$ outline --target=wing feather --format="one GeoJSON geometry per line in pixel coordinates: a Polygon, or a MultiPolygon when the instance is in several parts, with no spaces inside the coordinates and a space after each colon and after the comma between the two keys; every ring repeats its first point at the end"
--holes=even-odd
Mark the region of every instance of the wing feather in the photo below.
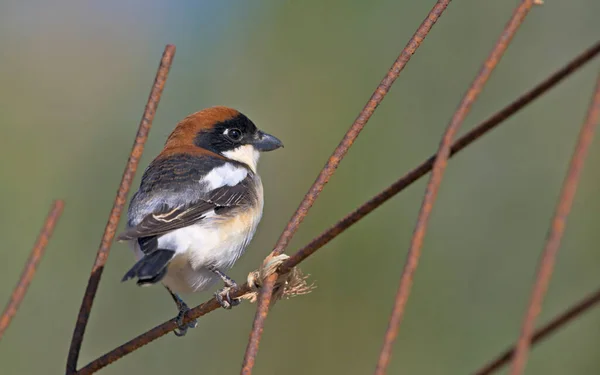
{"type": "MultiPolygon", "coordinates": [[[[234,208],[250,204],[256,199],[256,192],[253,185],[255,176],[251,171],[237,184],[232,186],[226,185],[207,191],[203,190],[202,179],[207,173],[207,163],[205,159],[202,163],[192,157],[185,157],[178,161],[169,160],[163,163],[153,162],[144,173],[140,189],[132,201],[130,207],[130,223],[132,218],[132,211],[156,200],[156,195],[167,196],[192,191],[195,196],[191,202],[175,204],[161,204],[142,217],[138,224],[131,226],[117,237],[118,241],[130,240],[159,235],[197,223],[213,213],[221,215],[234,208]]],[[[215,168],[215,163],[224,161],[216,160],[209,167],[215,168]]]]}

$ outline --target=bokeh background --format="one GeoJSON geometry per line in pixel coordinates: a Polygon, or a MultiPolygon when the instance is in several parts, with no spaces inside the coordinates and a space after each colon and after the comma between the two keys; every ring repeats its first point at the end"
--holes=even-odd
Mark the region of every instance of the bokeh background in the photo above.
{"type": "MultiPolygon", "coordinates": [[[[164,45],[174,43],[177,51],[136,181],[180,118],[212,104],[233,106],[285,142],[285,149],[263,156],[260,168],[266,191],[265,215],[253,244],[230,274],[241,282],[269,251],[325,161],[408,39],[435,1],[149,1],[4,0],[0,2],[0,196],[2,247],[0,254],[0,301],[7,301],[53,198],[64,198],[67,206],[27,297],[0,345],[0,374],[63,374],[69,342],[93,260],[164,45]]],[[[431,221],[409,304],[394,351],[390,374],[468,374],[509,345],[517,337],[541,249],[572,149],[600,67],[597,60],[451,161],[431,221]]],[[[425,185],[424,178],[328,245],[301,266],[319,286],[312,294],[277,304],[268,318],[255,374],[364,374],[373,371],[425,185]]],[[[433,153],[452,113],[518,1],[454,1],[408,65],[320,197],[290,246],[291,252],[433,153]]],[[[566,2],[550,1],[531,12],[464,125],[462,133],[509,102],[597,40],[600,35],[600,1],[574,0],[566,2]]],[[[101,371],[105,374],[238,374],[255,307],[246,303],[235,310],[210,313],[182,340],[170,334],[101,371]]],[[[119,280],[134,260],[126,244],[113,246],[94,305],[80,359],[80,366],[176,314],[174,305],[162,287],[142,288],[119,280]]],[[[599,146],[597,141],[588,160],[540,322],[541,324],[598,286],[600,262],[599,146]]],[[[592,311],[534,349],[527,368],[527,374],[600,374],[600,311],[592,311]]],[[[212,296],[209,292],[186,297],[193,306],[212,296]]]]}

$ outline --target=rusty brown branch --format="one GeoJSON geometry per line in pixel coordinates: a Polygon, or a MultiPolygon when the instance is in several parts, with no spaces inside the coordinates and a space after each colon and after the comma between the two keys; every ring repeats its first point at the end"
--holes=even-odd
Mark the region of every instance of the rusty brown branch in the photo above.
{"type": "MultiPolygon", "coordinates": [[[[334,225],[316,237],[308,244],[292,255],[280,266],[280,273],[284,273],[304,260],[355,223],[426,174],[431,170],[435,160],[435,155],[432,156],[352,212],[340,220],[334,225]]],[[[451,148],[450,157],[456,154],[533,101],[591,60],[600,53],[600,41],[572,60],[566,65],[504,108],[474,128],[454,143],[451,148]]]]}
{"type": "Polygon", "coordinates": [[[574,199],[587,155],[592,142],[595,130],[600,118],[600,74],[596,84],[594,94],[584,122],[581,128],[575,148],[563,186],[544,249],[539,263],[538,270],[532,293],[522,326],[510,372],[511,375],[521,375],[525,367],[537,316],[541,311],[543,300],[548,288],[566,224],[574,199]]]}
{"type": "MultiPolygon", "coordinates": [[[[343,218],[335,225],[325,231],[289,258],[281,267],[281,272],[297,265],[324,245],[386,201],[416,181],[431,170],[435,156],[432,156],[427,160],[380,193],[343,218]]],[[[575,58],[562,68],[532,89],[463,136],[452,145],[452,154],[457,153],[478,139],[560,82],[565,78],[576,71],[600,53],[600,41],[575,58]]],[[[173,320],[169,320],[122,345],[91,362],[77,373],[84,375],[92,374],[128,354],[174,330],[177,326],[173,320]]],[[[219,304],[213,298],[189,311],[184,321],[189,322],[219,308],[219,304]]],[[[245,284],[232,295],[238,297],[250,291],[249,286],[245,284]]]]}
{"type": "MultiPolygon", "coordinates": [[[[344,137],[331,156],[292,217],[277,242],[270,256],[279,255],[283,252],[311,207],[347,152],[354,142],[403,69],[448,5],[451,0],[439,0],[434,6],[389,70],[372,95],[344,137]]],[[[268,312],[277,275],[273,274],[265,280],[259,294],[257,310],[248,343],[245,353],[241,373],[245,375],[250,375],[254,365],[264,325],[268,312]]]]}
{"type": "Polygon", "coordinates": [[[108,257],[120,218],[126,203],[127,196],[141,157],[167,77],[175,52],[175,45],[167,45],[164,51],[137,133],[136,137],[121,180],[119,187],[97,254],[86,289],[75,327],[68,355],[66,373],[71,374],[75,373],[78,359],[86,327],[103,270],[108,257]]]}
{"type": "MultiPolygon", "coordinates": [[[[546,338],[556,331],[577,318],[597,305],[600,301],[600,288],[598,290],[572,306],[567,310],[536,331],[531,340],[531,344],[534,345],[546,338]]],[[[474,373],[474,375],[487,375],[491,374],[505,365],[513,358],[515,351],[515,346],[513,346],[498,356],[498,357],[474,373]]]]}
{"type": "MultiPolygon", "coordinates": [[[[176,329],[178,326],[174,318],[153,328],[111,351],[91,362],[76,373],[78,375],[88,375],[92,374],[138,349],[176,329]]],[[[185,316],[184,323],[187,323],[192,320],[200,317],[220,308],[220,305],[214,298],[190,310],[185,316]]],[[[238,297],[250,291],[248,284],[244,284],[236,293],[231,296],[238,297]]]]}
{"type": "Polygon", "coordinates": [[[43,226],[40,232],[23,270],[19,281],[12,293],[11,297],[0,318],[0,341],[4,333],[10,324],[12,319],[16,313],[27,291],[30,284],[36,273],[37,267],[43,256],[47,245],[57,223],[62,213],[64,206],[64,201],[60,200],[55,200],[46,218],[43,226]]]}
{"type": "Polygon", "coordinates": [[[517,7],[488,58],[484,63],[479,73],[465,95],[450,122],[443,136],[426,190],[424,199],[417,219],[417,223],[413,234],[405,265],[402,272],[400,283],[396,296],[393,309],[385,335],[384,340],[375,371],[375,375],[385,375],[391,357],[393,344],[397,336],[411,288],[413,276],[417,268],[423,242],[429,219],[444,173],[450,153],[452,140],[462,124],[472,105],[479,95],[492,72],[499,62],[516,32],[531,8],[534,4],[533,0],[522,0],[517,7]]]}

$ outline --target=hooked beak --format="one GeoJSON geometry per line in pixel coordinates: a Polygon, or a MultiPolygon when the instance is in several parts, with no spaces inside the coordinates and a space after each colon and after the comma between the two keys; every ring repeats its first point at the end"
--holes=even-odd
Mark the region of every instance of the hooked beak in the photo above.
{"type": "Polygon", "coordinates": [[[259,137],[253,142],[253,146],[259,151],[271,151],[283,147],[283,143],[277,138],[269,134],[259,131],[259,137]]]}

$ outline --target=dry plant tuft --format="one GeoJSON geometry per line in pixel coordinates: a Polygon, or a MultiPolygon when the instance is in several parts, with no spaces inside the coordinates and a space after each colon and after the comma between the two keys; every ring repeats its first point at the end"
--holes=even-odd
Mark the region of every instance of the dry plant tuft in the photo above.
{"type": "Polygon", "coordinates": [[[282,254],[269,258],[260,269],[252,272],[248,275],[247,282],[251,291],[239,297],[245,299],[252,303],[256,302],[258,298],[258,294],[266,279],[273,274],[277,274],[277,278],[273,292],[273,298],[271,302],[271,307],[277,301],[284,298],[288,299],[292,297],[308,294],[317,287],[313,284],[308,284],[307,280],[310,275],[304,275],[298,267],[293,267],[285,272],[278,272],[278,270],[285,261],[289,259],[289,255],[282,254]]]}

